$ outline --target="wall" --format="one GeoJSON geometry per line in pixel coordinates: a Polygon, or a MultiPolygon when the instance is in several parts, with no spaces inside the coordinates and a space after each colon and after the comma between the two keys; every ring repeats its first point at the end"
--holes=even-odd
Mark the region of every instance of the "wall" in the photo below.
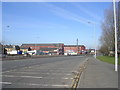
{"type": "Polygon", "coordinates": [[[74,46],[69,47],[71,46],[67,47],[66,45],[64,48],[64,53],[69,50],[73,50],[75,52],[81,51],[86,49],[85,48],[84,46],[78,46],[80,47],[74,46]]]}

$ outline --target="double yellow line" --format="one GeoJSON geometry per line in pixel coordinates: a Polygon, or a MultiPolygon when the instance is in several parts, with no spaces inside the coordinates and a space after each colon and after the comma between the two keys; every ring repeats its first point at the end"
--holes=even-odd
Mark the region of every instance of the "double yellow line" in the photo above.
{"type": "Polygon", "coordinates": [[[81,75],[83,71],[86,67],[87,62],[88,60],[81,66],[80,67],[78,71],[78,72],[75,73],[75,76],[72,82],[71,87],[70,89],[74,89],[75,90],[77,88],[80,78],[81,75]]]}

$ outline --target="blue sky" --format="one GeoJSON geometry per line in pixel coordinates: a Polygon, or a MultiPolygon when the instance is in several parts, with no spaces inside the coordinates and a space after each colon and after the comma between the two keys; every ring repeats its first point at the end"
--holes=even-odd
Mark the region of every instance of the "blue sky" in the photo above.
{"type": "Polygon", "coordinates": [[[112,3],[110,2],[62,2],[49,2],[45,3],[41,2],[3,2],[2,7],[2,11],[3,31],[3,39],[4,43],[9,44],[19,44],[19,45],[23,43],[57,43],[72,44],[72,45],[76,44],[76,40],[77,38],[79,39],[79,43],[80,45],[84,45],[88,48],[94,48],[95,44],[98,46],[99,44],[99,38],[101,34],[102,30],[101,29],[101,22],[103,21],[104,17],[104,10],[111,7],[112,3]],[[95,29],[96,37],[95,39],[94,32],[94,26],[95,24],[95,29]],[[90,22],[92,23],[87,23],[90,22]],[[96,42],[95,41],[96,38],[96,42]]]}

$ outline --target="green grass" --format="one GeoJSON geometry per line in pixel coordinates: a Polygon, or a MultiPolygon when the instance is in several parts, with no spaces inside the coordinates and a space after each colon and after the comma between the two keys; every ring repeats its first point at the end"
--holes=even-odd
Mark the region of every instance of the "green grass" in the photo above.
{"type": "MultiPolygon", "coordinates": [[[[115,64],[115,57],[109,56],[97,56],[97,59],[102,60],[100,61],[107,62],[113,64],[115,64]]],[[[120,66],[120,56],[118,59],[118,63],[120,66]]]]}

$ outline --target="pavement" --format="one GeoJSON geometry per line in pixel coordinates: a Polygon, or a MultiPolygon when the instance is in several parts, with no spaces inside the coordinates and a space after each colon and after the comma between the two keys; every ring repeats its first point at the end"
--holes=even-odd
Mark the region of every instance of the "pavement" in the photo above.
{"type": "Polygon", "coordinates": [[[43,58],[56,57],[66,57],[63,55],[50,55],[52,56],[48,55],[37,55],[27,56],[19,55],[11,56],[7,55],[4,55],[0,56],[0,58],[2,58],[3,62],[5,60],[10,60],[8,61],[13,60],[19,60],[24,59],[37,58],[43,58]]]}
{"type": "Polygon", "coordinates": [[[118,88],[118,71],[117,73],[114,69],[114,65],[112,64],[111,64],[104,62],[101,61],[92,57],[90,58],[89,58],[86,69],[85,69],[81,75],[78,86],[78,88],[118,88]]]}
{"type": "Polygon", "coordinates": [[[71,87],[72,82],[74,78],[74,72],[79,68],[80,64],[86,60],[86,59],[90,57],[86,56],[69,56],[67,57],[59,57],[41,58],[34,58],[18,60],[2,61],[2,82],[0,82],[1,83],[3,88],[67,88],[71,87]]]}

